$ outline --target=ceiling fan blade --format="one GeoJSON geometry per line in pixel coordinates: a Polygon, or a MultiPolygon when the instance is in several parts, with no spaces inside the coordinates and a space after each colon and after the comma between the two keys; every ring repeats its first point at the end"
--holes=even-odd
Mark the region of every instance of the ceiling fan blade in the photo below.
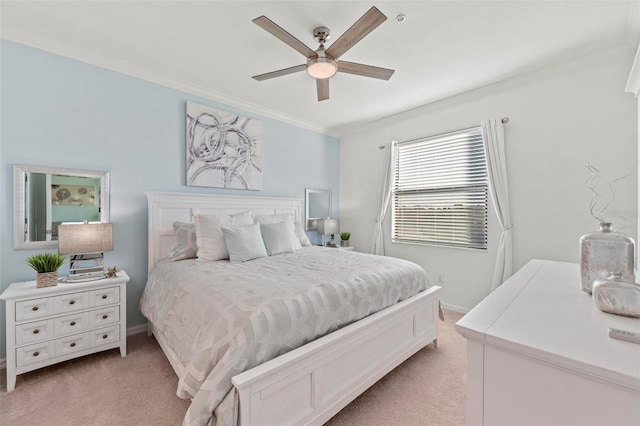
{"type": "Polygon", "coordinates": [[[302,54],[307,58],[317,56],[317,53],[279,26],[265,16],[261,16],[253,20],[254,23],[273,35],[302,54]]]}
{"type": "Polygon", "coordinates": [[[317,85],[317,91],[318,101],[328,100],[329,98],[329,78],[325,79],[316,79],[317,85]]]}
{"type": "Polygon", "coordinates": [[[351,48],[387,19],[385,15],[380,12],[376,7],[372,7],[326,50],[326,54],[335,59],[339,58],[343,54],[351,48]]]}
{"type": "Polygon", "coordinates": [[[261,81],[290,74],[297,72],[303,71],[307,69],[307,65],[305,64],[300,65],[267,73],[254,76],[252,78],[258,81],[261,81]]]}
{"type": "Polygon", "coordinates": [[[344,61],[338,61],[338,71],[340,72],[358,75],[368,77],[386,80],[389,80],[395,71],[395,70],[362,64],[344,61]]]}

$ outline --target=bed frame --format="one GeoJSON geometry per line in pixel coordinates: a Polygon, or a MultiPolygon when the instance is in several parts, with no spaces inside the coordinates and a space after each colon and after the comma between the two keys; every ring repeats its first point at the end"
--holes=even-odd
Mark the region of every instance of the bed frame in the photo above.
{"type": "MultiPolygon", "coordinates": [[[[436,323],[439,307],[438,294],[440,287],[434,286],[421,293],[265,363],[233,377],[232,381],[239,398],[239,422],[240,426],[259,425],[323,424],[373,384],[420,349],[432,342],[437,348],[437,334],[436,323]]],[[[182,193],[168,193],[148,192],[149,236],[149,270],[170,251],[175,241],[172,226],[173,221],[192,222],[195,213],[231,214],[251,209],[257,214],[292,213],[298,221],[302,221],[301,210],[303,199],[182,193]]],[[[149,332],[153,333],[175,371],[180,377],[182,366],[162,335],[153,324],[149,323],[149,332]]]]}

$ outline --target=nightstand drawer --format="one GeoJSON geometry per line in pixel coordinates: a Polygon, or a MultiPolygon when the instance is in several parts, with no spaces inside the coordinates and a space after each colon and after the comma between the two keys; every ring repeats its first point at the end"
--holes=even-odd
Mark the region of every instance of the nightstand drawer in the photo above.
{"type": "Polygon", "coordinates": [[[60,313],[71,312],[79,310],[89,308],[89,298],[87,292],[83,292],[81,293],[75,293],[63,295],[55,297],[55,309],[56,313],[60,313]]]}
{"type": "Polygon", "coordinates": [[[113,307],[104,308],[93,311],[88,313],[90,317],[90,327],[97,327],[114,323],[118,322],[120,318],[119,311],[119,306],[111,306],[113,307]]]}
{"type": "Polygon", "coordinates": [[[85,333],[63,337],[56,340],[56,356],[62,356],[70,354],[76,352],[84,350],[90,347],[90,333],[85,333]]]}
{"type": "Polygon", "coordinates": [[[54,300],[51,298],[42,298],[38,299],[35,299],[17,302],[15,310],[16,316],[16,321],[21,321],[40,318],[50,315],[54,313],[54,300]]]}
{"type": "Polygon", "coordinates": [[[120,335],[119,331],[120,329],[119,325],[113,326],[90,332],[91,337],[93,346],[99,346],[109,344],[119,340],[120,339],[120,335]]]}
{"type": "Polygon", "coordinates": [[[55,326],[56,336],[61,336],[81,332],[89,328],[89,313],[79,313],[67,315],[63,317],[59,317],[55,319],[55,326]]]}
{"type": "Polygon", "coordinates": [[[45,320],[27,323],[25,324],[17,325],[15,329],[16,334],[15,335],[16,345],[27,344],[49,339],[55,335],[54,320],[48,319],[50,320],[45,320]]]}
{"type": "Polygon", "coordinates": [[[28,364],[44,361],[55,356],[55,341],[46,341],[19,348],[16,349],[16,365],[19,367],[28,364]]]}
{"type": "Polygon", "coordinates": [[[95,290],[90,293],[91,302],[91,306],[95,307],[113,304],[119,303],[120,299],[119,294],[119,287],[112,287],[103,289],[95,290]]]}

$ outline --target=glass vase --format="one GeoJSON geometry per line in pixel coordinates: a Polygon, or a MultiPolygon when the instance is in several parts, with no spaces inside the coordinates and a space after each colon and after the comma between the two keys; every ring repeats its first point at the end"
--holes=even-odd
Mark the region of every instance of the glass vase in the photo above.
{"type": "Polygon", "coordinates": [[[620,274],[622,280],[626,282],[635,282],[634,264],[635,256],[635,245],[633,240],[625,234],[613,231],[610,223],[600,223],[600,230],[580,237],[581,283],[582,290],[592,295],[593,286],[596,280],[606,279],[612,274],[620,274]]]}

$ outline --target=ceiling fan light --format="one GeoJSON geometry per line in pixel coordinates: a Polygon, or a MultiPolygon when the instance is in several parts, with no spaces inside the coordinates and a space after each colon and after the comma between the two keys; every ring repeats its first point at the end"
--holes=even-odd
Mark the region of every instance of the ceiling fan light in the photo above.
{"type": "Polygon", "coordinates": [[[307,65],[307,70],[308,74],[315,78],[320,79],[324,79],[329,78],[336,74],[337,70],[337,62],[329,58],[323,57],[318,57],[309,59],[307,65]]]}

